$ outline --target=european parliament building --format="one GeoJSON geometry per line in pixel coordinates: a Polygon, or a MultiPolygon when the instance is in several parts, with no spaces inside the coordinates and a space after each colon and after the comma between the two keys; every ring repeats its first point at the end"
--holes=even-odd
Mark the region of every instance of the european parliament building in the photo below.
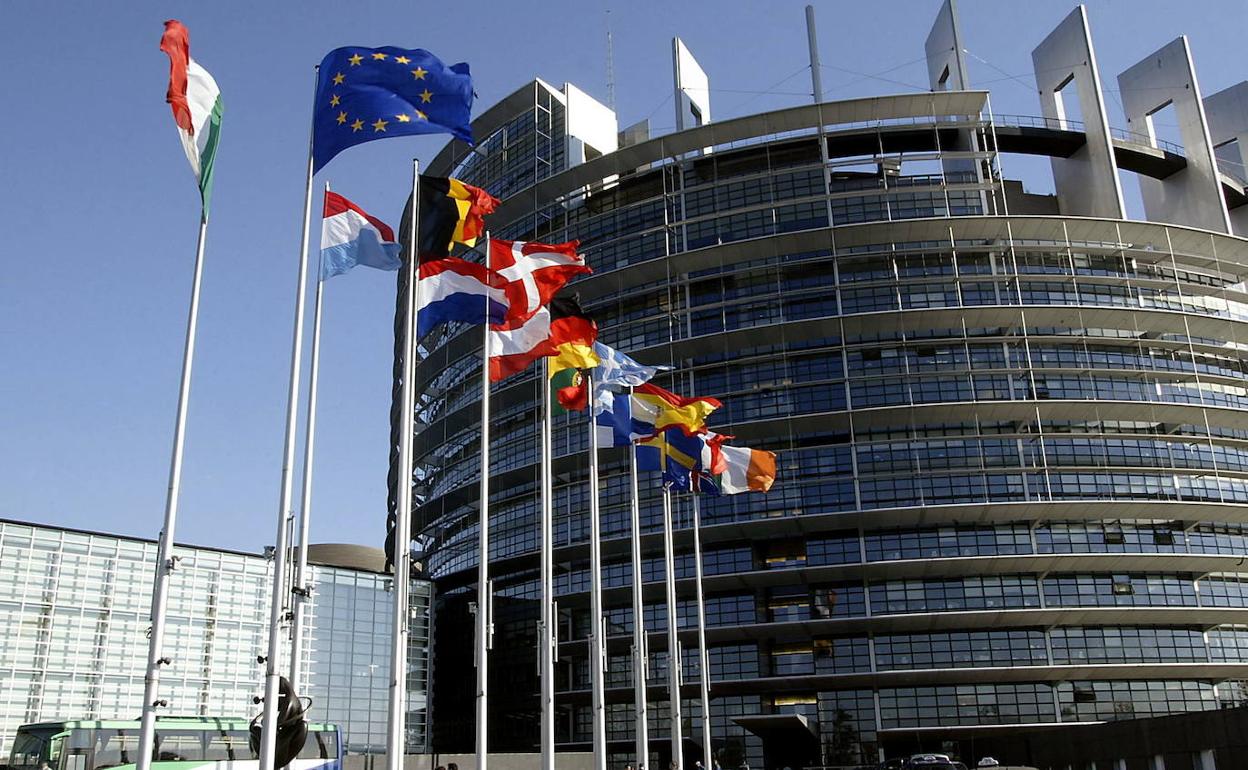
{"type": "MultiPolygon", "coordinates": [[[[679,130],[652,138],[643,123],[620,129],[614,113],[576,88],[533,80],[478,115],[476,151],[453,141],[428,169],[484,187],[503,200],[490,225],[499,238],[580,242],[593,273],[574,284],[605,342],[645,362],[676,367],[655,382],[683,394],[721,397],[712,428],[778,454],[779,474],[771,493],[704,499],[702,512],[712,733],[700,729],[689,499],[677,496],[677,574],[687,763],[709,739],[723,768],[859,764],[920,749],[963,751],[1008,731],[1240,706],[1248,674],[1248,268],[1248,83],[1203,96],[1182,37],[1116,76],[1125,119],[1109,117],[1085,12],[1079,7],[1033,49],[1039,101],[1032,116],[993,114],[989,94],[969,83],[955,8],[945,0],[926,43],[931,92],[813,103],[720,121],[712,120],[708,79],[681,42],[673,43],[679,130]],[[1055,195],[1031,195],[1001,171],[1012,153],[1049,159],[1055,195]],[[1127,219],[1123,191],[1139,186],[1144,219],[1127,219]],[[1159,138],[1161,117],[1179,125],[1179,143],[1159,138]]],[[[434,751],[472,750],[472,616],[476,577],[480,332],[453,326],[428,336],[418,374],[416,529],[429,539],[428,565],[438,587],[431,700],[434,751]]],[[[533,369],[497,385],[493,395],[491,553],[496,633],[491,662],[491,751],[536,751],[538,736],[538,383],[533,369]]],[[[554,460],[558,621],[557,745],[560,751],[590,748],[586,427],[584,414],[557,417],[554,460]]],[[[607,728],[612,766],[633,762],[628,464],[622,450],[602,451],[605,607],[608,632],[607,728]]],[[[656,479],[643,480],[641,503],[652,709],[650,768],[669,762],[661,514],[656,479]]]]}
{"type": "MultiPolygon", "coordinates": [[[[0,519],[0,756],[5,763],[20,724],[71,719],[139,719],[142,702],[157,548],[156,542],[0,519]]],[[[171,662],[162,675],[160,694],[169,715],[242,717],[260,712],[251,697],[262,694],[264,668],[255,657],[266,648],[274,561],[266,555],[178,545],[173,552],[178,561],[172,578],[166,629],[171,662]]],[[[383,572],[385,557],[379,549],[346,545],[315,545],[308,548],[311,594],[305,645],[306,673],[296,692],[311,699],[311,719],[340,725],[346,753],[379,753],[385,750],[392,608],[391,576],[383,572]]],[[[429,611],[432,587],[427,580],[411,581],[412,634],[409,649],[408,750],[414,753],[426,750],[429,611]]]]}

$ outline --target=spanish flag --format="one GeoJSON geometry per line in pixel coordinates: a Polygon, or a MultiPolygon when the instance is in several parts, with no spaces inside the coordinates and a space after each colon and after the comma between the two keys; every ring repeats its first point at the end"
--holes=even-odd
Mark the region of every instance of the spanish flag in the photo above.
{"type": "Polygon", "coordinates": [[[671,427],[679,427],[687,436],[706,432],[706,418],[722,405],[719,400],[707,397],[688,398],[677,395],[648,382],[634,388],[632,395],[634,399],[656,410],[655,431],[659,432],[671,427]]]}
{"type": "Polygon", "coordinates": [[[485,232],[483,216],[493,212],[499,201],[484,190],[450,177],[434,177],[421,175],[420,184],[419,252],[422,260],[448,257],[454,242],[472,247],[485,232]]]}

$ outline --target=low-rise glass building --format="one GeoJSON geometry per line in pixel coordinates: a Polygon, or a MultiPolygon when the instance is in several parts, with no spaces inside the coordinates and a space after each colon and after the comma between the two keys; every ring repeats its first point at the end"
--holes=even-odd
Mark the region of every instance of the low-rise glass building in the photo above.
{"type": "MultiPolygon", "coordinates": [[[[7,757],[16,728],[23,723],[69,719],[137,719],[141,711],[157,545],[151,541],[0,519],[0,756],[7,757]]],[[[264,668],[256,659],[266,651],[273,562],[263,555],[178,545],[168,605],[166,647],[173,662],[162,671],[160,697],[169,702],[166,714],[243,717],[259,713],[251,697],[262,694],[264,668]]],[[[379,550],[355,546],[311,546],[308,551],[313,589],[306,634],[307,673],[297,692],[312,699],[311,719],[339,724],[348,753],[384,752],[389,674],[389,645],[392,610],[391,576],[383,572],[384,558],[379,550]]],[[[426,710],[430,582],[412,580],[408,751],[424,751],[427,731],[426,710]]]]}

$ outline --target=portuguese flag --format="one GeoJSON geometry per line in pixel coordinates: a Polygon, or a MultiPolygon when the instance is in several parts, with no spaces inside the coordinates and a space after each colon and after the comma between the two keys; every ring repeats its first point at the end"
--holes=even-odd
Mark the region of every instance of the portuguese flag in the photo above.
{"type": "Polygon", "coordinates": [[[211,75],[189,56],[189,31],[179,20],[167,20],[159,48],[168,55],[170,60],[170,78],[167,96],[187,156],[197,180],[201,195],[203,220],[207,219],[211,194],[214,162],[218,145],[223,107],[219,89],[211,75]]]}
{"type": "Polygon", "coordinates": [[[551,315],[549,343],[554,351],[549,365],[550,385],[554,399],[551,406],[556,414],[563,410],[580,411],[588,407],[589,390],[584,371],[595,368],[600,362],[593,349],[597,332],[596,325],[581,308],[576,297],[557,297],[551,300],[549,307],[551,315]]]}

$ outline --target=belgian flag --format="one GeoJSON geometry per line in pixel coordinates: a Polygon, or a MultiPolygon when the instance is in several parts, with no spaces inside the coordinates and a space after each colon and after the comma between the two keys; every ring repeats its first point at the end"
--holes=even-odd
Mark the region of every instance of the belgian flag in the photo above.
{"type": "MultiPolygon", "coordinates": [[[[484,190],[453,178],[421,175],[419,188],[420,206],[418,250],[421,261],[449,257],[453,244],[458,243],[472,247],[484,233],[484,216],[494,211],[499,201],[484,190]]],[[[408,253],[408,234],[410,230],[411,201],[410,197],[403,214],[399,237],[403,245],[401,256],[405,260],[408,253]]]]}
{"type": "Polygon", "coordinates": [[[550,384],[554,399],[551,407],[556,410],[579,411],[588,408],[589,390],[584,372],[597,366],[600,360],[593,350],[597,332],[596,324],[581,307],[577,295],[554,297],[548,306],[551,315],[549,345],[554,352],[549,366],[550,384]]]}

